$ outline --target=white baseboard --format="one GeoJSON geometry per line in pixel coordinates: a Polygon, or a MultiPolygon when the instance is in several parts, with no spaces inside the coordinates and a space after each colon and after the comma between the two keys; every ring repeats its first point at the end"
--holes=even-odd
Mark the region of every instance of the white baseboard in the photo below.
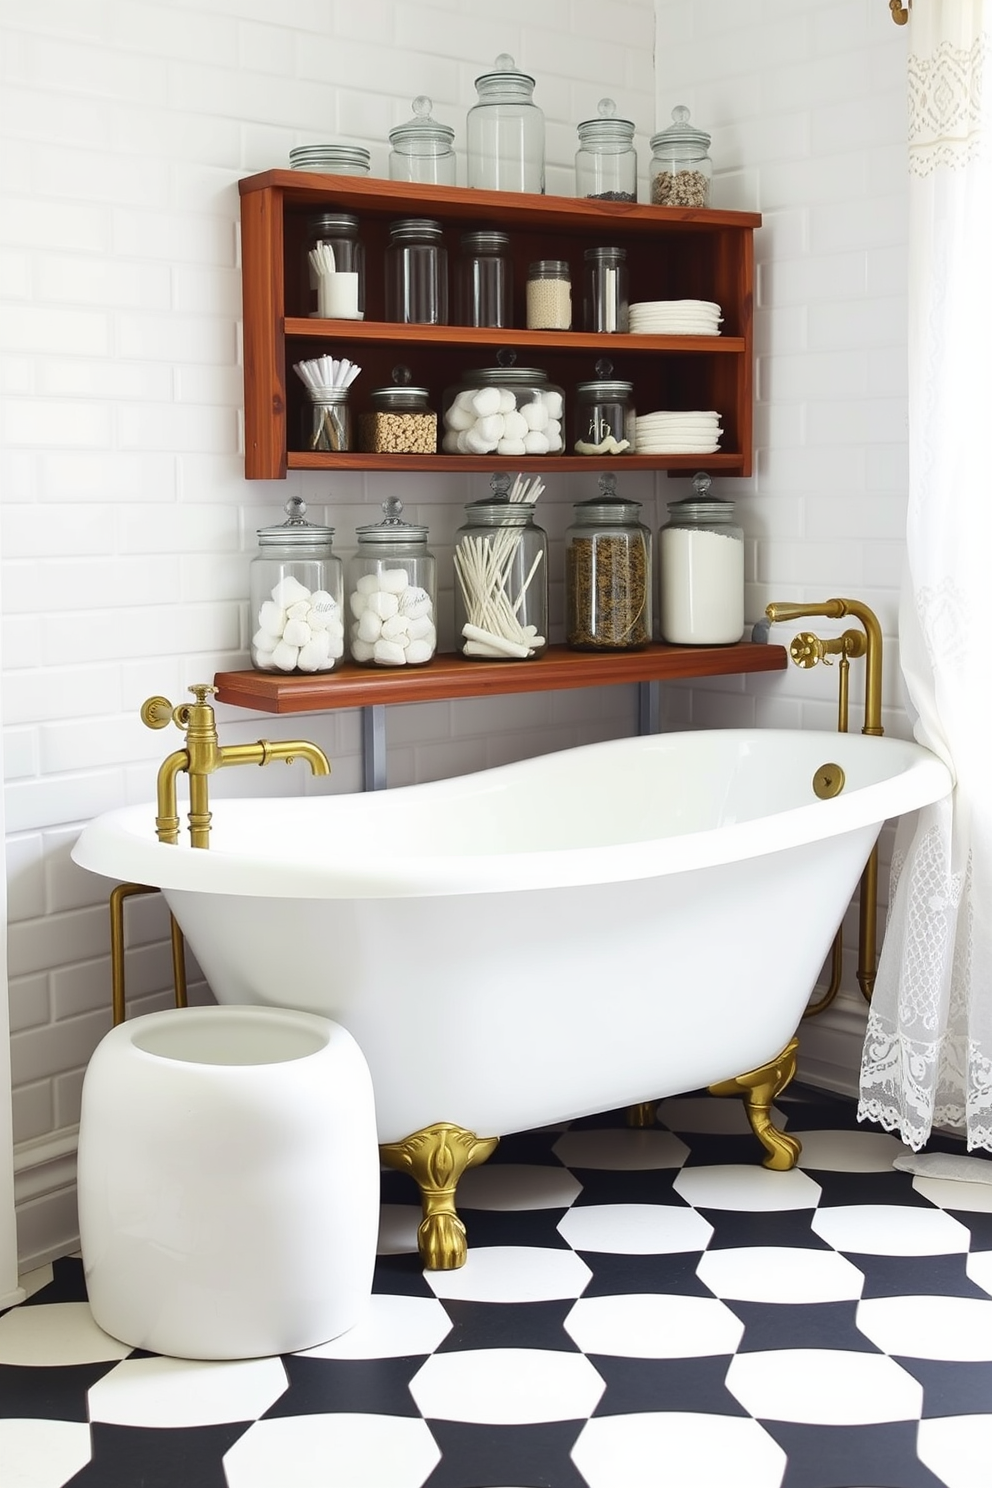
{"type": "Polygon", "coordinates": [[[18,1267],[22,1274],[78,1250],[79,1243],[76,1195],[76,1151],[79,1128],[73,1126],[34,1142],[22,1143],[14,1152],[14,1189],[18,1244],[18,1267]]]}
{"type": "Polygon", "coordinates": [[[799,1041],[797,1080],[854,1099],[858,1097],[863,1045],[867,1016],[867,1005],[861,994],[842,991],[824,1012],[803,1021],[798,1031],[799,1041]]]}

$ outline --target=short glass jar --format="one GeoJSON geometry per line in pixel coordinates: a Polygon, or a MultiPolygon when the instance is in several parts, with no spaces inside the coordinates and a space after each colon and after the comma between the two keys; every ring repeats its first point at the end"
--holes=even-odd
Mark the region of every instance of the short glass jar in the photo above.
{"type": "Polygon", "coordinates": [[[633,141],[635,126],[632,121],[616,117],[616,104],[611,98],[603,98],[598,105],[598,117],[578,124],[577,131],[580,147],[575,157],[576,193],[578,197],[620,202],[637,202],[637,159],[633,141]]]}
{"type": "Polygon", "coordinates": [[[467,371],[459,384],[445,390],[443,397],[443,424],[442,451],[452,454],[480,455],[493,453],[508,456],[558,454],[564,449],[565,400],[562,389],[549,381],[546,373],[536,368],[516,367],[513,351],[501,351],[500,365],[467,371]]]}
{"type": "Polygon", "coordinates": [[[512,326],[512,273],[509,255],[509,234],[494,230],[465,232],[461,238],[461,254],[455,265],[455,323],[461,325],[502,328],[512,326]]]}
{"type": "Polygon", "coordinates": [[[531,263],[528,268],[526,291],[526,320],[528,329],[567,330],[571,328],[572,314],[570,268],[565,260],[540,260],[531,263]]]}
{"type": "Polygon", "coordinates": [[[340,453],[350,451],[352,447],[352,413],[348,399],[350,390],[345,387],[326,387],[319,390],[307,389],[303,415],[303,450],[340,453]]]}
{"type": "Polygon", "coordinates": [[[600,496],[574,505],[574,524],[565,532],[566,645],[575,650],[637,650],[647,645],[652,639],[652,540],[650,530],[639,521],[640,503],[618,497],[613,474],[604,474],[599,480],[600,496]]]}
{"type": "Polygon", "coordinates": [[[390,241],[386,249],[386,278],[385,287],[386,319],[394,322],[444,325],[448,324],[448,270],[447,253],[440,223],[432,219],[409,218],[393,221],[390,225],[390,241]]]}
{"type": "Polygon", "coordinates": [[[547,647],[548,578],[546,533],[534,521],[535,502],[512,501],[500,495],[499,477],[493,477],[494,497],[466,505],[466,521],[456,535],[454,554],[455,577],[454,616],[457,649],[472,660],[527,660],[542,656],[547,647]]]}
{"type": "Polygon", "coordinates": [[[651,144],[653,155],[650,168],[651,182],[651,202],[656,205],[703,208],[708,205],[712,172],[712,162],[708,153],[711,136],[691,125],[689,109],[681,105],[672,110],[673,123],[652,137],[651,144]]]}
{"type": "Polygon", "coordinates": [[[344,307],[333,304],[327,281],[337,272],[358,276],[354,281],[348,280],[348,288],[354,300],[353,318],[361,318],[365,309],[365,249],[359,234],[360,226],[359,219],[351,213],[317,213],[308,219],[306,243],[310,296],[309,316],[330,316],[344,307]],[[333,272],[321,273],[314,259],[326,261],[325,254],[329,254],[333,272]]]}
{"type": "Polygon", "coordinates": [[[605,333],[626,333],[629,328],[629,281],[626,249],[619,247],[608,246],[586,248],[584,256],[583,318],[586,332],[605,333]]]}
{"type": "Polygon", "coordinates": [[[305,521],[306,502],[296,496],[286,502],[287,521],[281,525],[257,530],[258,552],[249,565],[249,607],[252,632],[250,658],[254,669],[287,673],[315,673],[333,670],[344,653],[342,561],[331,551],[334,529],[305,521]]]}
{"type": "Polygon", "coordinates": [[[454,129],[433,119],[431,115],[432,99],[420,94],[413,102],[414,117],[389,131],[391,150],[388,162],[389,179],[452,186],[456,184],[456,157],[453,149],[454,129]]]}
{"type": "Polygon", "coordinates": [[[744,629],[744,531],[734,523],[734,502],[716,500],[709,497],[710,477],[701,471],[693,478],[694,496],[669,505],[669,519],[659,534],[659,610],[661,639],[672,644],[698,645],[733,644],[741,640],[744,629]]]}
{"type": "Polygon", "coordinates": [[[426,664],[436,652],[436,567],[434,555],[427,549],[428,527],[402,521],[402,502],[392,497],[381,505],[385,516],[381,523],[357,527],[358,547],[347,568],[350,656],[360,665],[394,667],[426,664]]]}
{"type": "Polygon", "coordinates": [[[635,453],[636,429],[636,412],[633,400],[633,385],[630,381],[612,378],[612,363],[602,358],[596,364],[597,379],[577,384],[574,409],[574,453],[589,456],[621,456],[635,453]]]}
{"type": "Polygon", "coordinates": [[[393,384],[370,391],[372,411],[358,414],[359,448],[365,452],[394,454],[398,453],[435,454],[437,446],[437,415],[429,406],[429,390],[425,387],[412,385],[410,369],[404,366],[396,366],[392,370],[393,384]]]}
{"type": "Polygon", "coordinates": [[[467,150],[467,183],[470,188],[543,194],[545,189],[545,124],[543,112],[533,101],[534,78],[516,69],[513,57],[508,54],[499,54],[493,70],[475,78],[478,100],[468,112],[466,120],[467,150]]]}
{"type": "Polygon", "coordinates": [[[366,176],[370,173],[371,152],[365,147],[340,144],[317,144],[294,147],[289,152],[291,165],[294,169],[307,170],[321,173],[366,176]]]}

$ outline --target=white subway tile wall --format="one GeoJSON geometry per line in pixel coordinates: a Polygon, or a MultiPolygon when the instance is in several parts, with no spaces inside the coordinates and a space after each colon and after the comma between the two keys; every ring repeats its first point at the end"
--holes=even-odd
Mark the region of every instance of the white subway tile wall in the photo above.
{"type": "MultiPolygon", "coordinates": [[[[682,102],[713,135],[714,205],[758,208],[758,448],[754,478],[715,484],[738,502],[748,538],[748,620],[758,619],[768,599],[853,594],[877,605],[888,637],[894,633],[905,489],[903,70],[905,43],[881,3],[819,5],[818,0],[506,0],[498,15],[482,0],[283,0],[276,14],[269,0],[188,0],[107,8],[96,0],[53,0],[41,7],[6,8],[0,27],[1,346],[4,394],[0,448],[4,693],[15,1132],[20,1167],[72,1140],[82,1069],[109,1020],[108,886],[72,867],[67,851],[81,822],[124,801],[152,800],[157,763],[172,744],[137,721],[140,701],[247,663],[247,570],[258,527],[279,520],[287,497],[301,494],[347,557],[357,523],[377,519],[380,502],[399,493],[410,517],[428,522],[442,572],[442,646],[452,645],[450,551],[464,502],[486,493],[486,476],[293,475],[283,483],[242,480],[237,179],[287,161],[291,146],[337,138],[367,146],[375,174],[386,175],[389,131],[422,92],[454,130],[464,182],[464,122],[478,76],[505,50],[537,78],[536,98],[548,116],[548,191],[572,195],[575,128],[607,93],[636,124],[643,198],[651,135],[682,102]]],[[[635,730],[634,688],[399,708],[388,720],[390,782],[411,783],[635,730]]],[[[799,674],[664,690],[667,725],[813,723],[830,711],[829,694],[799,674]]],[[[360,789],[361,737],[357,713],[274,720],[222,707],[219,725],[230,739],[304,731],[330,750],[335,770],[327,786],[273,769],[235,784],[260,793],[360,789]]],[[[128,906],[129,979],[136,1009],[162,1006],[170,977],[164,912],[157,898],[128,906]]],[[[558,566],[572,502],[596,492],[595,472],[548,476],[540,512],[558,566]]],[[[654,528],[686,484],[640,474],[622,479],[654,528]]],[[[46,1251],[45,1184],[36,1184],[21,1206],[26,1260],[46,1251]]],[[[53,1194],[53,1224],[65,1227],[64,1195],[53,1194]]],[[[551,599],[560,638],[560,581],[551,599]]],[[[893,729],[906,723],[891,699],[893,729]]]]}

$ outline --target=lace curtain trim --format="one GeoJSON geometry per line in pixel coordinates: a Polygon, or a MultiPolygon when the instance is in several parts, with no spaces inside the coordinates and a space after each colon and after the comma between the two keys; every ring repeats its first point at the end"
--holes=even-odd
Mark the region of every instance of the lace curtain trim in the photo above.
{"type": "Polygon", "coordinates": [[[909,105],[909,163],[912,174],[924,176],[943,166],[952,168],[968,164],[988,147],[981,128],[981,105],[984,65],[988,47],[988,36],[983,32],[967,49],[956,47],[949,42],[941,42],[931,56],[910,55],[908,65],[909,105]]]}

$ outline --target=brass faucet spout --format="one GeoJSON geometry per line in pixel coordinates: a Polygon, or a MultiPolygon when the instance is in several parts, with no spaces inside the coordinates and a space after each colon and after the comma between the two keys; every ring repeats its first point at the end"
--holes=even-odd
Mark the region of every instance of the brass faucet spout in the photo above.
{"type": "Polygon", "coordinates": [[[851,615],[860,621],[865,630],[865,711],[863,733],[871,735],[881,735],[883,731],[881,720],[882,691],[882,634],[878,619],[870,608],[860,601],[841,598],[833,598],[818,604],[800,604],[784,602],[772,602],[766,608],[766,617],[773,623],[817,616],[838,619],[851,615]]]}
{"type": "Polygon", "coordinates": [[[176,784],[178,774],[187,771],[189,766],[189,752],[185,749],[179,749],[168,755],[159,768],[157,780],[157,805],[156,830],[159,841],[172,844],[178,843],[179,825],[176,784]]]}
{"type": "Polygon", "coordinates": [[[261,767],[280,760],[291,764],[298,758],[308,763],[314,776],[328,776],[331,772],[331,767],[324,752],[316,745],[308,741],[300,740],[276,741],[260,740],[255,743],[223,746],[219,751],[218,767],[253,764],[261,767]]]}

